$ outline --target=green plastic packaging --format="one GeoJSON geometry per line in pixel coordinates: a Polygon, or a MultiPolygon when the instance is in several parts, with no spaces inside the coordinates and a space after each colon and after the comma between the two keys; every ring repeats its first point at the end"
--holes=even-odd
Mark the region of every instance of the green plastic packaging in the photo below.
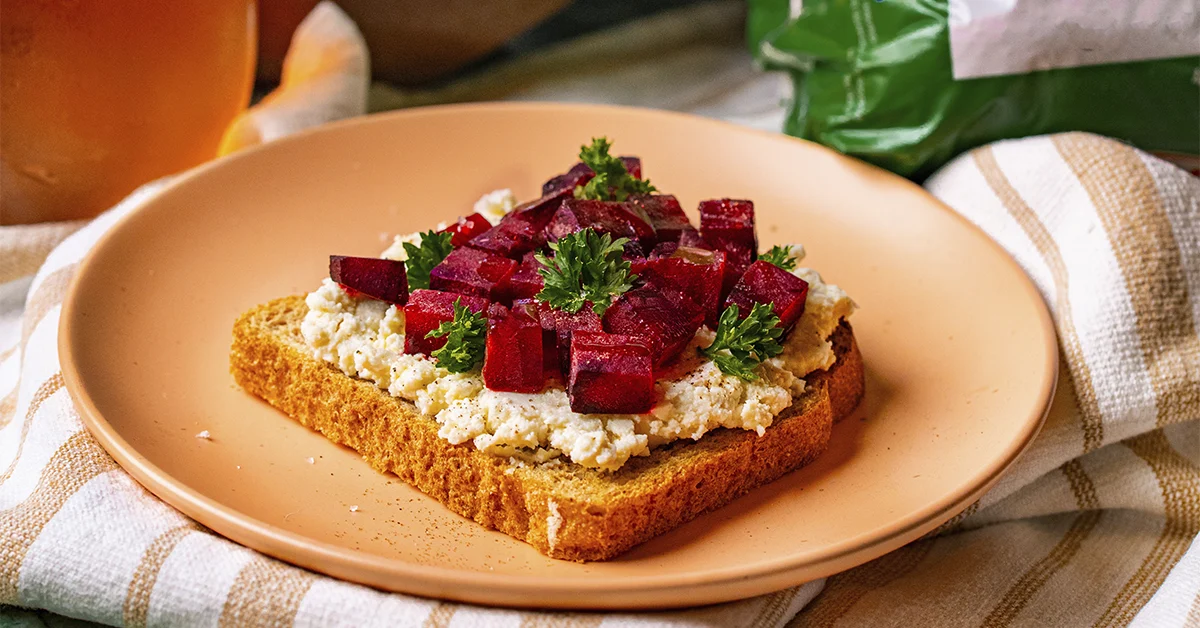
{"type": "Polygon", "coordinates": [[[799,17],[789,18],[789,0],[749,0],[747,35],[752,51],[766,68],[788,70],[796,88],[785,129],[788,134],[809,139],[919,181],[959,153],[995,140],[1066,131],[1088,131],[1120,139],[1145,150],[1200,155],[1200,56],[1048,70],[1026,74],[955,80],[952,73],[947,0],[804,0],[799,17]],[[864,32],[863,11],[869,11],[870,34],[864,32]]]}

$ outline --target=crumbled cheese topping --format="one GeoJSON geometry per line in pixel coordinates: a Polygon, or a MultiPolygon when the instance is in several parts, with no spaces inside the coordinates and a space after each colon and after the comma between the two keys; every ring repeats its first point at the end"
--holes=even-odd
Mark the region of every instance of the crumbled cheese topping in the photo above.
{"type": "Polygon", "coordinates": [[[497,224],[499,220],[509,213],[517,206],[518,202],[512,191],[508,189],[500,189],[486,194],[477,201],[474,206],[474,211],[482,215],[493,225],[497,224]]]}
{"type": "MultiPolygon", "coordinates": [[[[335,365],[346,374],[372,382],[393,395],[412,402],[420,414],[434,418],[440,425],[439,436],[455,444],[472,442],[480,451],[539,464],[561,456],[585,467],[617,470],[632,456],[648,455],[652,448],[683,438],[697,439],[715,428],[752,429],[761,435],[804,389],[804,375],[832,366],[836,359],[829,336],[856,306],[839,287],[827,284],[810,268],[798,268],[792,272],[810,283],[805,312],[783,345],[783,352],[759,366],[759,379],[750,382],[722,373],[714,363],[697,355],[695,348],[710,345],[714,332],[702,327],[678,363],[662,375],[656,385],[658,403],[644,415],[605,415],[581,414],[571,411],[565,388],[555,384],[534,395],[487,390],[479,373],[449,373],[428,356],[404,354],[404,310],[376,300],[350,297],[329,278],[305,299],[309,310],[302,324],[302,333],[315,357],[335,365]]],[[[803,257],[803,247],[795,247],[792,254],[803,257]]]]}

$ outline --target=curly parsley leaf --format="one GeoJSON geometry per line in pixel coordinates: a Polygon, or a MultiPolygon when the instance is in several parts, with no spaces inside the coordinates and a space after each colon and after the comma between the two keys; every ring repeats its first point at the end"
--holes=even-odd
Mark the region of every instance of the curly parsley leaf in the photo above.
{"type": "Polygon", "coordinates": [[[714,341],[700,352],[714,362],[722,372],[749,381],[758,379],[753,370],[764,360],[783,352],[779,341],[783,330],[778,327],[780,320],[774,313],[773,304],[756,303],[746,318],[739,320],[739,307],[734,304],[729,305],[722,313],[719,319],[714,341]]]}
{"type": "Polygon", "coordinates": [[[624,201],[632,194],[648,194],[658,190],[649,181],[633,177],[620,159],[609,154],[611,144],[605,137],[593,138],[591,145],[582,146],[579,157],[583,163],[593,170],[595,176],[585,185],[576,187],[574,194],[576,198],[609,201],[624,201]]]}
{"type": "Polygon", "coordinates": [[[790,247],[785,247],[777,245],[771,248],[768,252],[758,256],[758,259],[773,264],[781,269],[789,272],[795,269],[797,264],[796,258],[792,255],[790,247]]]}
{"type": "Polygon", "coordinates": [[[540,264],[539,273],[544,278],[544,287],[535,297],[557,309],[570,313],[577,313],[585,303],[590,302],[596,315],[602,315],[614,298],[630,289],[636,276],[630,273],[630,263],[622,257],[627,238],[612,239],[609,234],[600,234],[589,227],[548,244],[554,253],[552,258],[540,252],[534,254],[540,264]]]}
{"type": "Polygon", "coordinates": [[[432,269],[444,260],[453,249],[451,242],[453,233],[439,233],[431,230],[421,233],[421,241],[419,245],[406,242],[402,244],[407,256],[405,263],[408,283],[410,289],[429,288],[430,273],[432,269]]]}
{"type": "Polygon", "coordinates": [[[440,366],[453,373],[466,372],[476,367],[484,359],[487,324],[482,314],[473,312],[463,306],[460,298],[455,300],[453,319],[442,323],[435,329],[426,334],[427,338],[447,337],[447,341],[443,347],[432,352],[432,357],[436,358],[440,366]]]}

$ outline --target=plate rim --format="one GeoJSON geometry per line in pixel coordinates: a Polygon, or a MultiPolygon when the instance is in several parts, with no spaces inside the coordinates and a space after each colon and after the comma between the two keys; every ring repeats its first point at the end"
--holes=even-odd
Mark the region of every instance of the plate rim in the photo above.
{"type": "Polygon", "coordinates": [[[882,523],[871,530],[836,543],[814,561],[783,558],[761,560],[745,565],[661,575],[624,577],[619,580],[564,579],[533,575],[497,574],[414,563],[339,546],[274,526],[199,494],[144,458],[104,418],[89,394],[74,358],[71,321],[76,319],[80,289],[100,252],[134,218],[156,207],[152,199],[135,207],[110,226],[78,264],[63,301],[58,330],[58,352],[65,385],[85,427],[121,467],[158,498],[231,541],[298,566],[338,578],[389,590],[463,602],[523,608],[598,609],[634,609],[671,608],[729,601],[764,594],[841,571],[834,564],[850,556],[886,546],[888,550],[873,555],[868,561],[914,540],[952,518],[989,490],[1027,449],[1039,433],[1052,407],[1059,366],[1056,330],[1048,308],[1032,279],[1010,254],[979,227],[912,182],[809,141],[687,113],[615,105],[556,102],[480,102],[420,107],[365,115],[329,123],[217,159],[173,178],[155,196],[167,194],[214,168],[225,168],[261,151],[276,150],[315,134],[322,134],[357,125],[386,124],[394,118],[415,118],[431,115],[461,115],[480,110],[588,110],[613,113],[687,118],[777,140],[801,142],[850,166],[872,168],[894,185],[922,196],[977,235],[1021,277],[1023,290],[1033,297],[1046,351],[1046,377],[1041,384],[1042,407],[1028,418],[1021,437],[1008,444],[1003,455],[972,479],[969,490],[947,496],[904,518],[882,523]],[[571,603],[569,598],[592,593],[591,604],[571,603]],[[356,578],[353,569],[388,578],[356,578]],[[496,593],[476,595],[478,589],[496,593]],[[786,580],[792,584],[771,584],[786,580]]]}

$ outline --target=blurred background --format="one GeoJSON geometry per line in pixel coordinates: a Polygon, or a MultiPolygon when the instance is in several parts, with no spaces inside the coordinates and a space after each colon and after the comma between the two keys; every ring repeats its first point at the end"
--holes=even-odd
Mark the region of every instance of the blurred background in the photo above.
{"type": "MultiPolygon", "coordinates": [[[[338,4],[356,24],[369,50],[371,80],[366,103],[370,112],[450,102],[509,99],[603,102],[686,111],[810,139],[920,181],[959,152],[998,139],[1072,130],[1091,131],[1126,141],[1194,169],[1200,148],[1200,22],[1192,0],[1111,0],[1100,13],[1078,3],[980,0],[507,0],[338,0],[338,4]]],[[[190,168],[229,150],[227,129],[240,112],[279,87],[289,44],[317,0],[178,0],[168,3],[121,0],[0,0],[0,225],[94,217],[146,181],[190,168]]]]}

